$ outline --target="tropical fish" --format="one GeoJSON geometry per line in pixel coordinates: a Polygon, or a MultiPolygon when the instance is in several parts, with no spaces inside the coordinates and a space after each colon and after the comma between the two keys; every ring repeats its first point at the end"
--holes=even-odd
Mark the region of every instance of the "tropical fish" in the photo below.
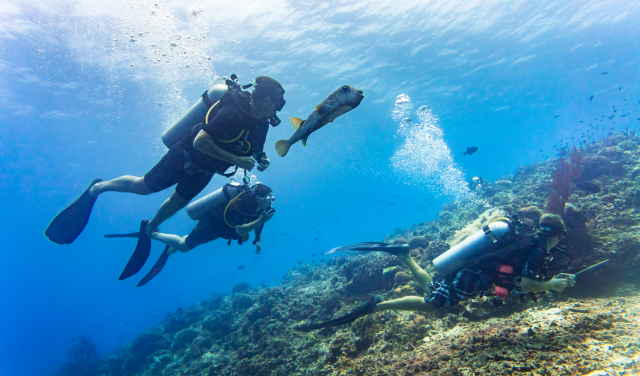
{"type": "Polygon", "coordinates": [[[245,268],[245,266],[243,265],[239,265],[237,268],[237,270],[241,270],[245,268]]]}
{"type": "Polygon", "coordinates": [[[467,155],[471,155],[477,151],[478,149],[478,147],[468,147],[466,151],[464,152],[462,156],[467,155]]]}
{"type": "Polygon", "coordinates": [[[336,118],[357,107],[361,102],[364,97],[362,90],[358,90],[348,85],[345,85],[335,91],[320,104],[319,104],[306,120],[293,117],[289,118],[295,131],[294,135],[288,140],[281,140],[276,142],[275,148],[279,156],[283,157],[288,153],[290,146],[301,140],[305,148],[308,136],[328,123],[333,122],[336,118]]]}

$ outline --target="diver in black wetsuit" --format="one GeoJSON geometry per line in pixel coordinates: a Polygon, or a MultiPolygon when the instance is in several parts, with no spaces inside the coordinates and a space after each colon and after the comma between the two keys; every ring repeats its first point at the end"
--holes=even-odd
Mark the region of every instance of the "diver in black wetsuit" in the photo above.
{"type": "Polygon", "coordinates": [[[306,331],[350,323],[368,314],[390,310],[396,310],[430,312],[439,308],[447,308],[469,299],[477,297],[489,291],[492,285],[498,286],[494,290],[497,295],[501,285],[523,293],[534,292],[542,292],[550,290],[561,291],[575,284],[575,275],[560,274],[548,281],[543,281],[545,265],[549,262],[549,253],[560,241],[564,234],[565,226],[561,217],[551,214],[546,214],[541,217],[539,227],[531,243],[514,253],[509,252],[509,260],[492,260],[486,265],[476,265],[463,268],[450,277],[433,281],[431,275],[419,266],[409,254],[409,246],[379,243],[362,243],[344,247],[348,250],[363,251],[382,251],[396,255],[405,263],[424,291],[431,292],[425,297],[409,296],[384,302],[378,294],[358,309],[346,315],[327,322],[300,326],[293,329],[306,331]]]}
{"type": "Polygon", "coordinates": [[[150,250],[150,236],[158,226],[188,204],[191,199],[204,189],[215,173],[223,174],[227,168],[234,166],[251,171],[258,160],[258,170],[263,171],[268,167],[270,162],[263,149],[269,127],[269,122],[284,105],[284,89],[277,81],[269,77],[262,76],[257,78],[254,91],[250,93],[240,90],[226,94],[220,102],[220,107],[208,122],[196,125],[181,141],[174,144],[161,160],[143,177],[138,177],[126,175],[109,181],[94,180],[80,197],[54,218],[45,233],[51,241],[60,244],[70,244],[83,230],[88,220],[94,203],[98,195],[107,192],[124,192],[146,195],[160,191],[177,184],[174,192],[160,207],[156,214],[150,220],[141,222],[139,234],[139,243],[134,255],[120,277],[124,279],[136,273],[142,267],[150,250]]]}
{"type": "MultiPolygon", "coordinates": [[[[255,253],[260,253],[262,246],[262,238],[261,234],[265,223],[273,217],[275,210],[271,206],[275,199],[272,190],[267,186],[259,183],[249,188],[225,205],[215,208],[201,219],[189,234],[183,237],[176,235],[157,232],[152,233],[151,238],[166,244],[164,251],[152,269],[136,286],[143,286],[162,270],[169,256],[179,251],[185,253],[201,245],[220,238],[227,240],[238,240],[239,244],[248,241],[250,232],[254,230],[255,236],[253,243],[256,247],[255,253]]],[[[131,237],[138,237],[138,232],[129,234],[122,234],[104,235],[108,238],[131,237]]]]}

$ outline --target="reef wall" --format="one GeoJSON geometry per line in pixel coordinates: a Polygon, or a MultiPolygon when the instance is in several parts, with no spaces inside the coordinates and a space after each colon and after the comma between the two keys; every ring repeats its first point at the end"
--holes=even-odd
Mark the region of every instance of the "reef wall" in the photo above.
{"type": "Polygon", "coordinates": [[[562,202],[568,233],[561,245],[573,258],[570,271],[575,272],[605,259],[612,261],[580,276],[576,287],[565,292],[544,294],[537,303],[509,297],[506,306],[485,308],[488,315],[477,317],[463,305],[429,314],[391,311],[367,316],[348,325],[303,334],[290,329],[304,321],[323,321],[349,312],[375,294],[382,294],[385,300],[401,296],[425,294],[397,257],[386,254],[348,254],[330,259],[326,263],[300,265],[289,271],[279,287],[252,289],[248,284],[237,284],[230,295],[215,295],[206,301],[168,315],[162,324],[148,330],[115,355],[102,358],[99,373],[110,376],[157,375],[433,375],[526,374],[608,374],[596,372],[632,372],[640,366],[639,346],[640,302],[635,285],[638,281],[640,202],[640,137],[618,134],[574,152],[579,160],[572,168],[561,167],[557,159],[519,168],[515,174],[490,183],[478,178],[477,199],[445,205],[436,221],[417,224],[412,229],[399,229],[384,239],[388,242],[408,243],[417,262],[432,273],[431,260],[475,230],[492,217],[515,210],[526,223],[535,225],[551,195],[562,202]]]}

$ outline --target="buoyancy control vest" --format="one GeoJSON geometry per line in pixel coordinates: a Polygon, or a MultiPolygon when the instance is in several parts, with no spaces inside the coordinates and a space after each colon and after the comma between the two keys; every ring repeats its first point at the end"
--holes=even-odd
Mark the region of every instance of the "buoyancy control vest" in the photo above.
{"type": "Polygon", "coordinates": [[[235,171],[229,174],[223,174],[231,164],[211,157],[197,150],[193,146],[193,142],[201,130],[206,126],[207,122],[212,120],[217,114],[234,117],[235,119],[228,118],[228,121],[237,122],[237,126],[233,127],[233,130],[221,137],[214,137],[213,140],[218,147],[232,154],[240,156],[262,155],[262,150],[257,150],[257,146],[250,143],[251,133],[255,127],[251,125],[255,120],[249,115],[250,109],[250,93],[243,91],[235,91],[226,94],[216,103],[205,116],[205,119],[200,123],[192,127],[188,134],[183,137],[181,144],[190,159],[197,167],[205,172],[212,173],[217,173],[226,176],[234,175],[235,171]],[[237,110],[230,109],[229,106],[234,106],[237,110]]]}
{"type": "Polygon", "coordinates": [[[513,219],[500,218],[493,221],[455,246],[433,260],[434,267],[444,277],[452,275],[462,268],[469,268],[487,270],[489,275],[496,286],[494,292],[497,296],[506,297],[515,286],[514,281],[517,271],[522,269],[528,258],[531,249],[537,246],[546,248],[542,241],[525,225],[514,215],[513,219]]]}

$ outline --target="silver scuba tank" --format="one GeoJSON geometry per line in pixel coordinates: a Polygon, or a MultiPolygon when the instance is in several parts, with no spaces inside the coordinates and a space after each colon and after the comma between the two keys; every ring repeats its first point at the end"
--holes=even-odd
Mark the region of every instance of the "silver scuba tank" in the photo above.
{"type": "Polygon", "coordinates": [[[162,141],[169,149],[176,143],[180,141],[196,124],[203,121],[210,107],[210,106],[205,103],[204,96],[205,94],[207,96],[210,104],[214,104],[220,100],[228,91],[228,86],[224,84],[216,84],[211,88],[186,112],[172,125],[163,132],[162,137],[162,141]]]}
{"type": "Polygon", "coordinates": [[[190,218],[197,221],[202,219],[207,213],[209,213],[216,208],[227,204],[232,199],[238,196],[244,189],[244,185],[235,182],[231,182],[219,189],[191,203],[187,207],[187,212],[190,218]]]}
{"type": "Polygon", "coordinates": [[[443,278],[454,273],[463,268],[467,262],[480,257],[504,247],[505,243],[510,244],[517,239],[511,229],[509,224],[503,221],[494,221],[484,228],[466,238],[466,239],[439,256],[433,260],[434,267],[443,278]]]}

